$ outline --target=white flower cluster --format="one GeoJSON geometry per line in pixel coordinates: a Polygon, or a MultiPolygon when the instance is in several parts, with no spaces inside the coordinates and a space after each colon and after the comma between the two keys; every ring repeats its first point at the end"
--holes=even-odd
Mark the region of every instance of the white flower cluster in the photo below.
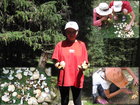
{"type": "Polygon", "coordinates": [[[113,33],[117,35],[117,37],[124,38],[132,38],[134,36],[134,32],[133,32],[132,28],[128,31],[129,32],[125,31],[125,29],[128,24],[126,23],[113,23],[114,27],[114,28],[117,30],[113,33]]]}
{"type": "Polygon", "coordinates": [[[52,91],[49,88],[47,83],[47,79],[45,75],[46,74],[40,73],[41,72],[37,69],[32,67],[30,68],[13,68],[16,70],[12,70],[12,68],[1,68],[4,70],[2,71],[4,75],[3,76],[7,77],[8,75],[8,81],[10,82],[5,82],[1,83],[0,88],[3,91],[1,99],[4,102],[10,104],[25,104],[25,103],[30,105],[37,104],[44,104],[52,101],[52,99],[56,97],[56,94],[52,91]],[[20,100],[20,102],[21,103],[16,103],[19,102],[19,101],[16,100],[20,100]]]}

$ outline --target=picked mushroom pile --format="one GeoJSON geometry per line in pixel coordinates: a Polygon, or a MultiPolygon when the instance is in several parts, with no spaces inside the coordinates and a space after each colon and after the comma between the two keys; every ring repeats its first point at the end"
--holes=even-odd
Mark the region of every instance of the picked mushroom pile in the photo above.
{"type": "Polygon", "coordinates": [[[134,37],[134,31],[131,29],[128,31],[123,30],[125,29],[125,27],[129,24],[125,23],[112,23],[114,24],[114,28],[117,30],[113,33],[117,35],[117,37],[126,38],[130,38],[134,37]]]}
{"type": "Polygon", "coordinates": [[[52,91],[50,90],[48,85],[47,80],[49,77],[47,78],[46,74],[41,71],[41,72],[37,69],[33,67],[29,68],[2,68],[3,75],[0,87],[1,91],[2,89],[1,97],[2,103],[13,104],[30,104],[28,105],[41,104],[46,103],[47,105],[48,101],[50,104],[52,101],[56,96],[56,94],[52,91]],[[8,83],[7,80],[5,82],[5,78],[7,79],[8,76],[8,83]]]}

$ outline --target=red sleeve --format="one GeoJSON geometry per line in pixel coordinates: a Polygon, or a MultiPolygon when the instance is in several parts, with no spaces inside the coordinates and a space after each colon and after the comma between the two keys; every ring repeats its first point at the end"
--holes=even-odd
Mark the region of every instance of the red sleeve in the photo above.
{"type": "Polygon", "coordinates": [[[123,8],[126,8],[128,11],[128,13],[132,12],[133,10],[130,4],[131,3],[127,1],[123,1],[123,5],[124,3],[123,8]]]}
{"type": "Polygon", "coordinates": [[[109,5],[109,9],[110,8],[113,6],[113,2],[115,1],[111,1],[109,5]]]}
{"type": "Polygon", "coordinates": [[[52,59],[56,59],[54,60],[60,61],[60,48],[61,50],[60,41],[55,47],[52,57],[52,59]]]}
{"type": "Polygon", "coordinates": [[[101,20],[97,20],[97,14],[95,8],[93,11],[93,25],[96,26],[101,26],[102,24],[101,20]]]}

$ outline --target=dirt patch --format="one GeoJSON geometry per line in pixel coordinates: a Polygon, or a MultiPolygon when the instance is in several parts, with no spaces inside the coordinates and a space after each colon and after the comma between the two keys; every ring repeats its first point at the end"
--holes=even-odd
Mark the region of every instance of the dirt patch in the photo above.
{"type": "MultiPolygon", "coordinates": [[[[120,94],[110,99],[109,102],[115,104],[139,104],[139,95],[137,98],[133,99],[131,99],[132,97],[132,95],[128,95],[121,93],[123,94],[120,94]]],[[[131,89],[135,94],[137,90],[138,92],[138,86],[136,86],[131,89]]]]}

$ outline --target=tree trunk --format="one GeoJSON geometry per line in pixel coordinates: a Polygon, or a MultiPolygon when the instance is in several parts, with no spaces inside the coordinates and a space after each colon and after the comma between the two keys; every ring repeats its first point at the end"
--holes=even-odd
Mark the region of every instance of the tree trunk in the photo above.
{"type": "Polygon", "coordinates": [[[45,68],[46,63],[48,56],[47,52],[46,51],[42,53],[40,58],[38,66],[41,68],[45,68]]]}

